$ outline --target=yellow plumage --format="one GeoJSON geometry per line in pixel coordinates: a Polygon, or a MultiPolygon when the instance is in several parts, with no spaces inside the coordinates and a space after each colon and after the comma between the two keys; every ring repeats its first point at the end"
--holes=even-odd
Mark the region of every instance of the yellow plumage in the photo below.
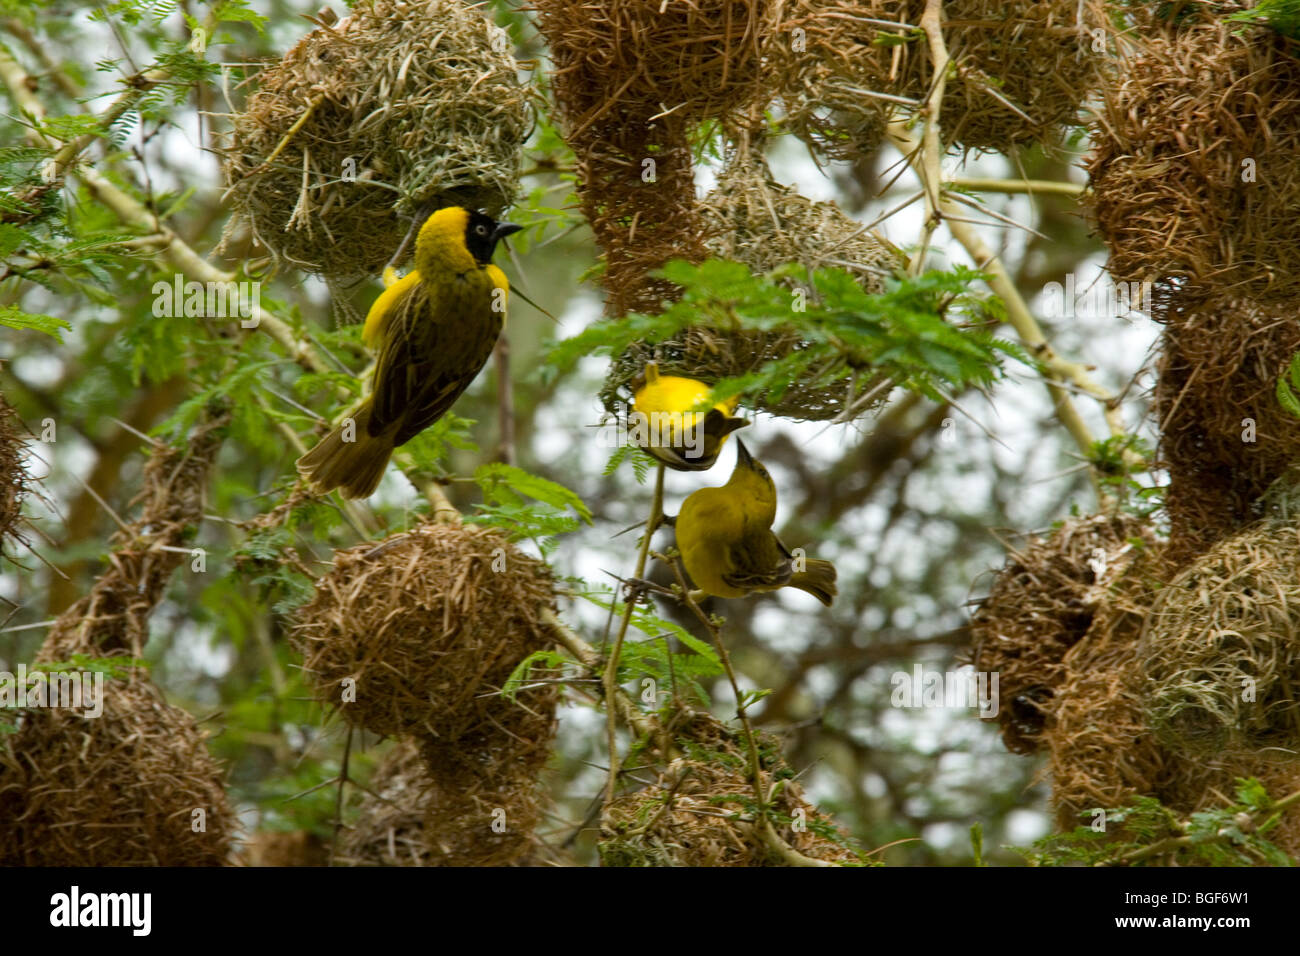
{"type": "Polygon", "coordinates": [[[402,445],[443,416],[484,366],[504,325],[509,286],[506,275],[489,262],[498,241],[521,227],[495,221],[483,214],[454,206],[432,213],[417,235],[413,270],[399,280],[391,269],[385,272],[387,287],[369,308],[362,335],[364,344],[377,354],[370,396],[298,462],[298,469],[321,494],[338,487],[345,498],[367,498],[377,486],[394,448],[402,445]]]}
{"type": "Polygon", "coordinates": [[[828,561],[803,558],[803,570],[795,570],[796,561],[771,529],[776,513],[776,493],[773,481],[764,466],[754,459],[738,438],[737,465],[725,486],[699,489],[686,498],[675,521],[677,546],[688,575],[697,587],[716,597],[741,598],[755,592],[791,587],[806,591],[829,607],[837,593],[835,567],[828,561]]]}
{"type": "Polygon", "coordinates": [[[647,440],[638,443],[651,455],[672,469],[683,471],[706,470],[714,464],[727,437],[731,432],[748,425],[748,420],[734,417],[738,402],[735,398],[716,404],[707,412],[692,411],[708,398],[710,387],[694,379],[659,375],[657,363],[651,362],[645,366],[642,385],[634,391],[633,414],[642,416],[641,421],[630,420],[629,425],[635,435],[639,429],[645,431],[647,440]]]}

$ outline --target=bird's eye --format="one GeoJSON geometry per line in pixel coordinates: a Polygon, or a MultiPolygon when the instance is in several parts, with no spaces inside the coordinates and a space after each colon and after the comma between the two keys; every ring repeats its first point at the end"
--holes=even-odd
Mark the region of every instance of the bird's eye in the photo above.
{"type": "Polygon", "coordinates": [[[482,236],[486,236],[488,233],[487,227],[483,224],[479,224],[475,229],[476,234],[482,236]]]}

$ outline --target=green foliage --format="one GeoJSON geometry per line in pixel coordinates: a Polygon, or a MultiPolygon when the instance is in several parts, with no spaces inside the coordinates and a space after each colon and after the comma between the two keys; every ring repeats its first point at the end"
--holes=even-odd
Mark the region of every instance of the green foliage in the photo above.
{"type": "Polygon", "coordinates": [[[1153,486],[1139,481],[1134,474],[1148,475],[1155,452],[1146,440],[1135,434],[1112,436],[1096,441],[1091,448],[1088,460],[1106,493],[1117,500],[1124,510],[1140,517],[1146,517],[1159,511],[1163,506],[1166,486],[1153,486]]]}
{"type": "MultiPolygon", "coordinates": [[[[700,680],[724,673],[720,658],[714,648],[679,625],[660,617],[638,604],[630,618],[630,626],[645,635],[643,640],[625,639],[620,656],[618,679],[620,684],[636,681],[638,689],[645,678],[654,678],[659,694],[674,691],[688,699],[692,696],[707,706],[711,700],[700,680]],[[674,638],[691,653],[673,652],[669,638],[674,638]]],[[[613,618],[620,618],[625,610],[625,603],[613,599],[613,592],[607,589],[590,589],[576,592],[579,596],[612,613],[613,618]]]]}
{"type": "Polygon", "coordinates": [[[479,466],[475,472],[474,479],[484,493],[485,503],[477,505],[478,513],[468,519],[473,522],[498,527],[508,532],[511,540],[533,539],[544,557],[552,553],[556,545],[555,536],[577,530],[583,523],[592,524],[592,512],[578,495],[558,483],[537,476],[515,466],[497,462],[479,466]]]}
{"type": "Polygon", "coordinates": [[[1256,778],[1237,780],[1236,802],[1228,806],[1195,813],[1185,820],[1154,798],[1138,797],[1125,807],[1105,811],[1105,830],[1081,825],[1069,833],[1053,834],[1036,842],[1032,848],[1015,848],[1033,865],[1045,866],[1086,865],[1130,865],[1289,866],[1293,863],[1282,850],[1267,840],[1265,834],[1275,826],[1281,814],[1268,815],[1274,803],[1256,778]]]}
{"type": "Polygon", "coordinates": [[[1000,376],[1002,359],[1009,356],[1031,365],[1031,360],[1018,346],[995,338],[987,329],[987,303],[968,289],[983,274],[960,266],[950,272],[930,271],[917,278],[892,279],[882,294],[867,294],[850,273],[840,269],[819,270],[810,277],[802,266],[788,265],[768,275],[754,275],[744,264],[712,259],[698,266],[680,261],[669,262],[659,274],[683,288],[681,297],[659,316],[636,315],[598,322],[554,347],[548,359],[564,370],[592,352],[619,355],[636,341],[659,343],[694,325],[722,330],[794,328],[808,345],[747,375],[717,382],[709,402],[762,393],[775,401],[797,380],[811,387],[829,386],[864,371],[887,376],[898,384],[938,401],[967,387],[989,385],[1000,376]],[[780,279],[810,282],[793,293],[780,279]]]}
{"type": "Polygon", "coordinates": [[[1263,24],[1285,37],[1294,40],[1300,40],[1300,0],[1257,0],[1256,4],[1250,9],[1238,11],[1227,16],[1227,21],[1253,24],[1263,24]]]}
{"type": "Polygon", "coordinates": [[[624,444],[618,446],[611,455],[602,472],[603,477],[610,477],[626,462],[630,461],[638,484],[645,484],[650,471],[656,460],[640,447],[632,444],[624,444]]]}
{"type": "Polygon", "coordinates": [[[70,324],[64,319],[49,315],[28,313],[12,305],[0,305],[0,325],[18,330],[31,329],[51,336],[61,343],[63,342],[61,330],[70,328],[70,324]]]}
{"type": "Polygon", "coordinates": [[[1287,373],[1278,378],[1276,385],[1276,394],[1277,400],[1284,410],[1294,417],[1300,418],[1300,398],[1296,394],[1300,389],[1300,351],[1291,357],[1287,373]]]}

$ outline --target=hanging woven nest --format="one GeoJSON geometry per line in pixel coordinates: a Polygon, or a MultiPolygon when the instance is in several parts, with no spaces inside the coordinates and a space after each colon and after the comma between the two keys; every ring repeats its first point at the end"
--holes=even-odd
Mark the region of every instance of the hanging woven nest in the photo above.
{"type": "MultiPolygon", "coordinates": [[[[1002,150],[1025,143],[1057,141],[1062,126],[1075,124],[1084,99],[1098,83],[1105,53],[1095,49],[1095,32],[1106,24],[1101,4],[1074,0],[958,0],[943,4],[943,31],[952,65],[940,111],[945,140],[973,150],[1002,150]]],[[[825,157],[856,158],[870,155],[881,141],[889,108],[906,113],[926,98],[933,76],[926,37],[919,29],[925,0],[830,0],[796,0],[786,10],[777,33],[767,46],[770,73],[779,80],[789,128],[825,157]],[[880,22],[903,24],[914,29],[883,27],[880,22]]]]}
{"type": "Polygon", "coordinates": [[[232,116],[233,128],[223,149],[225,176],[233,215],[225,231],[228,242],[242,224],[278,263],[338,279],[377,274],[391,258],[416,214],[455,204],[496,214],[514,201],[523,146],[532,124],[527,88],[520,85],[508,37],[477,10],[457,0],[362,0],[347,18],[309,33],[278,62],[263,69],[243,111],[232,116]]]}
{"type": "Polygon", "coordinates": [[[535,777],[471,778],[431,774],[414,741],[400,741],[376,770],[367,787],[357,818],[343,838],[339,861],[352,866],[485,866],[528,865],[541,859],[543,847],[533,832],[542,814],[541,796],[535,777]]]}
{"type": "Polygon", "coordinates": [[[1049,756],[1048,768],[1052,784],[1051,802],[1058,830],[1065,831],[1095,823],[1096,809],[1117,809],[1139,796],[1159,796],[1167,786],[1178,760],[1151,733],[1145,721],[1139,688],[1141,683],[1137,648],[1149,598],[1105,608],[1094,619],[1087,634],[1064,656],[1064,671],[1054,693],[1047,720],[1041,735],[1049,756]]]}
{"type": "Polygon", "coordinates": [[[4,548],[5,538],[19,537],[17,527],[21,520],[22,500],[29,477],[23,461],[25,440],[21,422],[15,410],[0,395],[0,548],[4,548]]]}
{"type": "MultiPolygon", "coordinates": [[[[789,865],[763,838],[753,821],[754,791],[748,775],[749,759],[746,743],[708,715],[697,714],[676,741],[685,755],[672,761],[647,788],[619,796],[606,809],[598,847],[603,866],[681,866],[742,867],[789,865]]],[[[774,831],[792,848],[807,857],[838,863],[857,862],[861,859],[846,836],[805,799],[774,738],[761,737],[760,758],[774,798],[768,810],[774,831]]]]}
{"type": "Polygon", "coordinates": [[[207,750],[203,733],[189,714],[166,703],[162,693],[143,676],[128,680],[104,679],[101,716],[83,716],[83,709],[41,706],[17,711],[17,731],[0,735],[0,866],[225,866],[237,820],[225,796],[223,771],[207,750]]]}
{"type": "Polygon", "coordinates": [[[1146,622],[1139,651],[1144,679],[1142,694],[1149,725],[1165,743],[1188,755],[1239,755],[1281,760],[1300,760],[1300,607],[1300,534],[1294,516],[1286,521],[1265,520],[1214,547],[1163,589],[1146,622]]]}
{"type": "Polygon", "coordinates": [[[474,734],[494,734],[502,727],[534,749],[544,763],[552,739],[559,692],[555,683],[536,684],[509,699],[498,694],[518,665],[534,652],[552,647],[551,634],[539,619],[542,609],[554,606],[552,576],[546,564],[517,550],[499,530],[473,525],[427,524],[377,543],[366,543],[335,553],[333,569],[317,581],[314,598],[298,610],[292,639],[304,655],[304,669],[321,703],[338,708],[350,723],[383,735],[413,734],[456,749],[474,734]]]}
{"type": "Polygon", "coordinates": [[[605,117],[616,119],[629,113],[646,116],[670,113],[687,122],[720,117],[769,98],[770,78],[761,67],[761,44],[771,32],[772,3],[758,0],[538,0],[539,28],[549,41],[558,80],[570,94],[562,97],[573,130],[590,125],[605,117]]]}
{"type": "Polygon", "coordinates": [[[1158,314],[1166,323],[1154,411],[1161,428],[1160,451],[1171,478],[1165,501],[1171,524],[1171,556],[1183,563],[1259,517],[1256,502],[1300,457],[1300,420],[1289,414],[1276,399],[1276,383],[1285,374],[1292,356],[1300,350],[1300,325],[1291,302],[1263,303],[1236,296],[1218,295],[1198,302],[1178,295],[1158,314]]]}
{"type": "Polygon", "coordinates": [[[1156,539],[1148,523],[1127,515],[1099,516],[1069,520],[1045,538],[1032,537],[1023,548],[1013,550],[971,618],[972,647],[971,662],[977,672],[998,674],[999,721],[1005,746],[1014,753],[1029,754],[1038,751],[1044,726],[1052,710],[1055,692],[1066,676],[1065,655],[1090,631],[1099,613],[1112,614],[1141,597],[1153,562],[1156,539]]]}
{"type": "Polygon", "coordinates": [[[1109,272],[1119,281],[1176,281],[1226,294],[1288,298],[1300,288],[1300,169],[1294,160],[1300,146],[1300,47],[1270,29],[1226,21],[1225,13],[1242,5],[1187,3],[1176,18],[1147,22],[1138,51],[1124,62],[1107,88],[1091,134],[1089,205],[1098,231],[1110,248],[1109,272]]]}
{"type": "MultiPolygon", "coordinates": [[[[707,255],[741,262],[758,274],[788,263],[799,263],[811,272],[826,268],[842,268],[853,274],[867,293],[883,292],[885,280],[904,264],[900,251],[850,218],[833,203],[812,201],[774,180],[761,155],[748,149],[734,157],[701,207],[707,255]]],[[[689,328],[662,343],[636,343],[615,359],[600,396],[607,410],[614,414],[630,403],[636,383],[648,361],[659,361],[661,374],[686,377],[712,385],[724,378],[746,375],[809,345],[794,326],[774,329],[718,328],[701,326],[689,328]]],[[[889,384],[870,374],[858,376],[837,357],[809,369],[802,382],[796,382],[779,395],[749,395],[745,405],[795,420],[830,420],[856,404],[855,418],[886,399],[889,384]]],[[[792,290],[801,285],[794,278],[781,280],[792,290]]]]}

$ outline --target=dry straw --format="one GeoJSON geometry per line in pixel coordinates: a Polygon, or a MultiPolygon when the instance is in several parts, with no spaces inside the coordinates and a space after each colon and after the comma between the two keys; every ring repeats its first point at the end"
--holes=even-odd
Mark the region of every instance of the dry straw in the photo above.
{"type": "MultiPolygon", "coordinates": [[[[741,867],[786,865],[765,839],[754,822],[755,798],[745,743],[710,716],[697,714],[676,742],[686,754],[670,762],[649,787],[620,795],[605,809],[599,849],[603,866],[712,866],[741,867]]],[[[761,739],[770,818],[774,832],[792,848],[807,857],[836,863],[857,862],[860,858],[840,831],[807,800],[771,738],[761,739]]]]}
{"type": "MultiPolygon", "coordinates": [[[[700,205],[706,254],[741,262],[760,274],[787,263],[799,263],[807,269],[842,268],[853,274],[867,293],[883,292],[884,280],[903,264],[895,248],[845,215],[834,203],[812,201],[774,180],[759,151],[745,144],[734,152],[716,187],[700,205]]],[[[768,330],[698,326],[659,344],[637,343],[615,359],[601,395],[607,409],[616,414],[621,404],[630,402],[634,386],[647,361],[658,361],[663,374],[684,376],[711,384],[727,377],[743,376],[809,345],[793,326],[768,330]]],[[[883,401],[889,390],[877,377],[849,375],[839,357],[810,368],[803,378],[778,395],[747,395],[747,405],[795,420],[833,420],[851,407],[854,418],[883,401]]],[[[792,290],[807,284],[791,278],[783,280],[792,290]]]]}
{"type": "MultiPolygon", "coordinates": [[[[1061,126],[1075,123],[1083,100],[1099,81],[1103,55],[1096,50],[1096,31],[1105,21],[1095,0],[1012,0],[959,0],[943,4],[944,37],[953,65],[940,109],[945,140],[975,149],[995,151],[1030,142],[1055,142],[1061,126]]],[[[826,156],[848,158],[870,155],[880,141],[888,108],[907,112],[926,99],[934,80],[927,40],[919,29],[897,29],[881,23],[919,27],[926,0],[870,0],[866,2],[797,0],[788,6],[777,33],[767,47],[772,73],[782,81],[782,95],[791,128],[826,156]]]]}
{"type": "Polygon", "coordinates": [[[665,113],[686,121],[724,117],[765,97],[773,78],[762,70],[761,45],[772,29],[771,17],[778,4],[757,0],[538,0],[539,26],[548,39],[554,60],[557,94],[570,121],[570,133],[579,133],[596,124],[633,115],[649,118],[665,113]]]}
{"type": "Polygon", "coordinates": [[[1300,758],[1300,559],[1300,536],[1293,519],[1287,522],[1268,519],[1215,546],[1162,590],[1146,622],[1139,653],[1145,680],[1142,689],[1148,724],[1166,743],[1190,756],[1252,754],[1264,760],[1300,758]]]}
{"type": "Polygon", "coordinates": [[[978,672],[998,674],[999,720],[1005,745],[1014,753],[1030,754],[1039,750],[1044,725],[1056,704],[1053,697],[1066,676],[1066,655],[1093,627],[1098,615],[1112,614],[1144,586],[1154,560],[1155,536],[1147,523],[1127,515],[1070,519],[1046,537],[1032,537],[1021,549],[1011,550],[1006,563],[972,617],[972,664],[978,672]]]}
{"type": "Polygon", "coordinates": [[[189,714],[166,703],[160,691],[142,677],[129,681],[105,680],[102,716],[89,718],[69,708],[33,708],[22,711],[17,732],[0,736],[0,866],[217,866],[226,864],[236,819],[223,790],[223,772],[206,750],[205,737],[189,714]]]}
{"type": "Polygon", "coordinates": [[[17,527],[21,520],[22,501],[28,477],[23,461],[25,440],[21,421],[16,412],[4,398],[0,395],[0,549],[4,543],[3,538],[18,536],[17,527]]]}
{"type": "Polygon", "coordinates": [[[1287,297],[1300,288],[1300,168],[1294,161],[1300,149],[1300,62],[1295,44],[1269,29],[1225,21],[1225,14],[1240,5],[1185,3],[1172,19],[1161,19],[1144,8],[1138,50],[1126,58],[1106,92],[1091,134],[1093,151],[1087,166],[1091,177],[1090,203],[1098,230],[1111,249],[1109,270],[1120,281],[1180,279],[1183,283],[1240,295],[1287,297]]]}
{"type": "Polygon", "coordinates": [[[535,778],[524,777],[492,780],[452,779],[430,774],[414,741],[401,741],[383,760],[368,784],[357,819],[344,836],[339,861],[353,866],[483,866],[526,865],[540,861],[545,852],[533,831],[541,815],[541,801],[535,778]]]}
{"type": "Polygon", "coordinates": [[[88,594],[69,607],[54,623],[36,659],[45,662],[67,660],[74,652],[102,656],[121,650],[139,658],[148,637],[148,617],[160,601],[175,569],[191,557],[187,551],[205,514],[207,481],[231,418],[224,406],[209,406],[181,448],[158,443],[144,467],[142,490],[132,504],[140,508],[140,516],[113,537],[108,567],[95,582],[88,594]]]}
{"type": "Polygon", "coordinates": [[[317,581],[314,598],[297,612],[293,639],[304,655],[304,669],[320,701],[339,710],[350,723],[380,734],[415,734],[457,751],[471,735],[506,734],[513,739],[516,754],[524,747],[544,762],[553,735],[558,688],[554,682],[531,685],[511,700],[498,694],[516,667],[533,652],[551,647],[552,638],[539,620],[540,610],[554,605],[552,576],[547,565],[518,551],[498,530],[478,526],[427,524],[405,533],[335,552],[333,568],[317,581]]]}
{"type": "Polygon", "coordinates": [[[1178,763],[1146,726],[1139,689],[1141,681],[1137,657],[1138,639],[1150,598],[1148,594],[1136,593],[1128,599],[1099,611],[1087,633],[1067,654],[1042,737],[1048,748],[1053,804],[1058,829],[1065,831],[1096,822],[1092,812],[1098,808],[1117,809],[1139,796],[1162,796],[1178,763]]]}
{"type": "Polygon", "coordinates": [[[1300,326],[1291,303],[1264,303],[1221,294],[1196,303],[1178,294],[1159,315],[1166,323],[1154,408],[1161,428],[1160,451],[1171,475],[1166,505],[1171,519],[1171,557],[1182,563],[1259,517],[1256,501],[1300,457],[1300,422],[1281,407],[1275,395],[1276,382],[1284,373],[1293,354],[1300,350],[1300,326]]]}
{"type": "Polygon", "coordinates": [[[760,68],[760,40],[769,33],[767,4],[753,0],[538,0],[538,28],[547,39],[554,64],[552,83],[560,125],[577,158],[577,190],[581,207],[603,255],[607,315],[618,317],[633,311],[655,314],[676,292],[672,285],[647,274],[675,257],[697,262],[705,258],[696,203],[689,130],[697,121],[747,110],[756,99],[765,100],[769,79],[760,68]]]}
{"type": "Polygon", "coordinates": [[[527,89],[519,84],[507,34],[461,0],[363,0],[347,18],[309,33],[278,62],[263,69],[243,111],[233,116],[233,128],[224,149],[224,168],[233,215],[227,227],[228,240],[241,222],[278,262],[338,279],[378,273],[394,253],[414,215],[450,204],[482,209],[495,215],[515,200],[522,147],[532,125],[527,89]]]}

